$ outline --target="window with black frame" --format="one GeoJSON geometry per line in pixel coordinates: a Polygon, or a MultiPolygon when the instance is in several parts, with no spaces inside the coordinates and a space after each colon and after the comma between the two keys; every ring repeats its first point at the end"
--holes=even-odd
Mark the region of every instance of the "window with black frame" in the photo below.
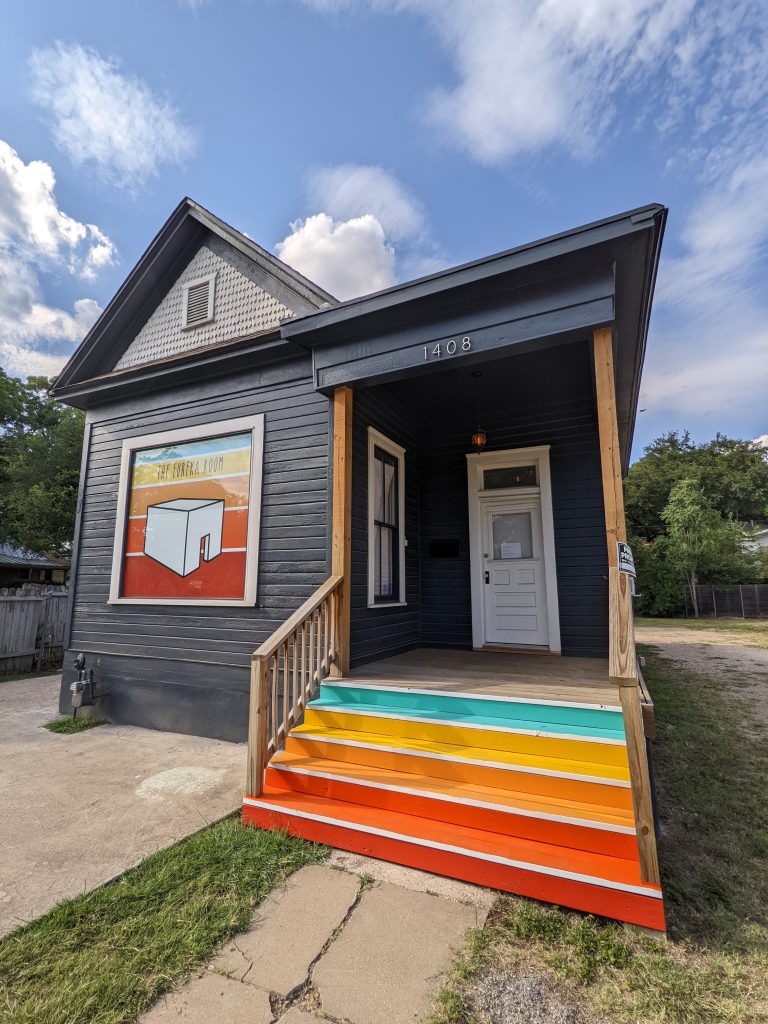
{"type": "Polygon", "coordinates": [[[373,513],[373,599],[377,603],[399,600],[400,589],[399,572],[400,533],[398,479],[399,473],[398,458],[379,447],[374,446],[371,470],[374,476],[373,485],[374,508],[373,513]]]}

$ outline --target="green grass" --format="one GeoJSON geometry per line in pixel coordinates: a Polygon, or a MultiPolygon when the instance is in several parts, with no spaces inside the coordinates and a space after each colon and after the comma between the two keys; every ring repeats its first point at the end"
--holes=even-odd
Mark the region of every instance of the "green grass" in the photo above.
{"type": "Polygon", "coordinates": [[[82,732],[101,725],[108,724],[108,720],[100,718],[92,718],[87,716],[83,716],[75,718],[70,717],[58,718],[46,723],[44,727],[51,732],[59,734],[70,734],[82,732]]]}
{"type": "Polygon", "coordinates": [[[702,631],[714,630],[733,633],[735,643],[744,643],[756,646],[768,646],[768,620],[762,619],[725,618],[711,619],[690,619],[642,618],[638,617],[635,621],[636,626],[654,628],[668,627],[702,631]]]}
{"type": "Polygon", "coordinates": [[[279,833],[242,827],[235,818],[228,818],[149,858],[117,880],[77,899],[66,901],[42,917],[11,934],[0,943],[0,1023],[5,1024],[115,1024],[132,1021],[162,993],[210,957],[229,936],[248,927],[254,906],[290,873],[325,856],[325,848],[279,833]]]}
{"type": "Polygon", "coordinates": [[[659,847],[670,941],[662,944],[627,927],[513,897],[500,897],[485,927],[473,933],[464,952],[458,955],[451,980],[439,997],[434,1024],[482,1024],[473,1009],[473,985],[487,975],[538,967],[578,1007],[622,1024],[754,1024],[768,1020],[768,805],[764,785],[768,774],[768,730],[739,688],[754,685],[754,680],[730,675],[725,693],[722,679],[708,679],[665,660],[647,647],[645,677],[655,701],[658,734],[654,757],[663,831],[659,847]]]}

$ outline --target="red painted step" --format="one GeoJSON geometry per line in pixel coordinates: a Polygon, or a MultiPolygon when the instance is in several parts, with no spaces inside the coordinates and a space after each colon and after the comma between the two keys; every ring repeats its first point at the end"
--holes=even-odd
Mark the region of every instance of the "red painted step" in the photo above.
{"type": "Polygon", "coordinates": [[[447,823],[457,823],[481,830],[630,860],[637,858],[637,843],[631,814],[587,805],[530,798],[526,795],[484,787],[463,785],[445,780],[307,757],[281,752],[272,761],[266,772],[266,783],[272,790],[293,792],[404,813],[447,823]]]}
{"type": "Polygon", "coordinates": [[[663,931],[664,913],[660,890],[641,881],[637,862],[578,850],[567,850],[536,841],[499,835],[466,826],[417,818],[413,815],[300,793],[277,790],[269,786],[259,798],[245,797],[243,809],[243,822],[266,828],[280,828],[311,840],[401,864],[663,931]]]}

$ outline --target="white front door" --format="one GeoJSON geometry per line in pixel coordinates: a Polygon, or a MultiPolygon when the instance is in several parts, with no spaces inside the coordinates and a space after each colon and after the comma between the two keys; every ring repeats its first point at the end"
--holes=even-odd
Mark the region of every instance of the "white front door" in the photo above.
{"type": "Polygon", "coordinates": [[[482,549],[484,643],[488,645],[527,646],[547,646],[549,642],[548,615],[540,499],[532,497],[523,500],[479,500],[482,549]]]}

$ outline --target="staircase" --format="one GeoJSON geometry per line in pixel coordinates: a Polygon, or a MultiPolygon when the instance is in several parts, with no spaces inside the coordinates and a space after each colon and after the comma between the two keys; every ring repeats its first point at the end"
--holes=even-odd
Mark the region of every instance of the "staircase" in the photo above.
{"type": "Polygon", "coordinates": [[[300,726],[283,716],[284,749],[276,750],[267,766],[259,796],[245,795],[242,819],[248,824],[277,829],[343,849],[662,931],[665,927],[661,889],[641,879],[622,711],[620,707],[451,693],[326,679],[320,683],[318,696],[305,705],[300,726]]]}

